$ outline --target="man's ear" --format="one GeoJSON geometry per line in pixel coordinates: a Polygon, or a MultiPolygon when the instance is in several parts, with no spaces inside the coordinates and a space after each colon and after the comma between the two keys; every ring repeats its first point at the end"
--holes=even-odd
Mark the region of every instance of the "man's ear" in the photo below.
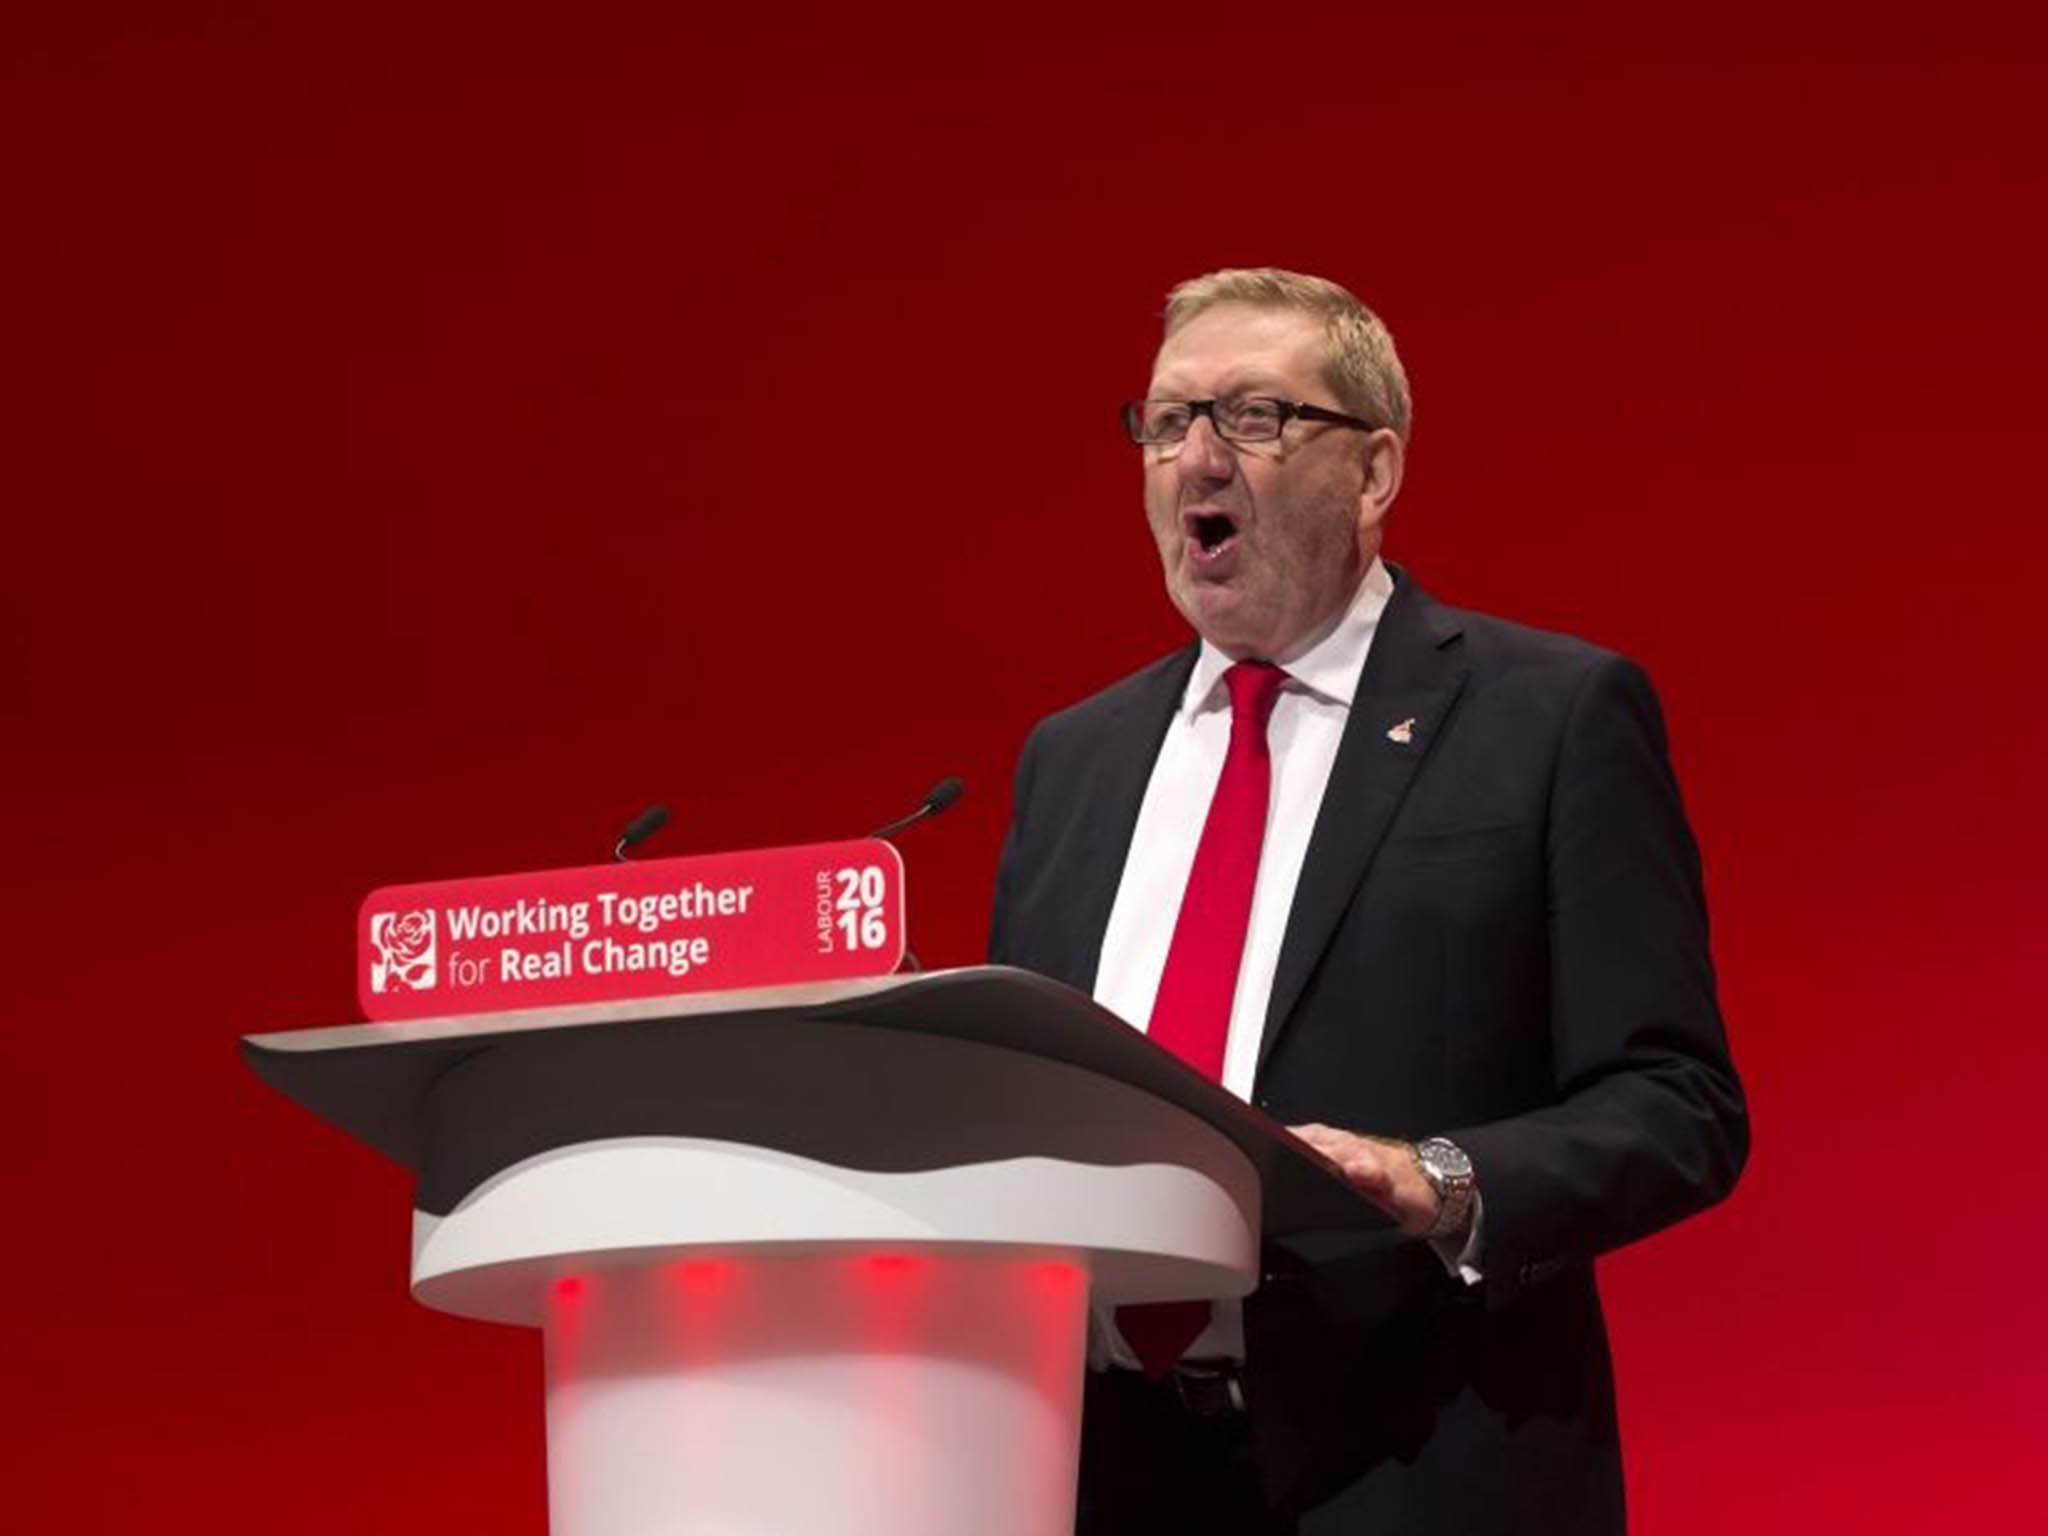
{"type": "Polygon", "coordinates": [[[1359,507],[1359,518],[1362,527],[1376,527],[1385,516],[1399,492],[1404,474],[1406,445],[1400,435],[1391,429],[1381,428],[1365,437],[1366,458],[1359,507]]]}

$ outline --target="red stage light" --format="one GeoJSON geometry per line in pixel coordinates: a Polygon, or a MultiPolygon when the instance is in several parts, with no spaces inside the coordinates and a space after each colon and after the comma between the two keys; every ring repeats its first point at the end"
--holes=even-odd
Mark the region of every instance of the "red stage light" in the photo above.
{"type": "Polygon", "coordinates": [[[685,1291],[695,1295],[721,1290],[731,1283],[737,1272],[737,1261],[725,1259],[699,1259],[679,1262],[673,1266],[671,1272],[677,1284],[685,1291]]]}
{"type": "Polygon", "coordinates": [[[917,1256],[905,1254],[877,1254],[865,1256],[863,1262],[869,1269],[879,1274],[906,1274],[923,1267],[926,1261],[917,1256]]]}
{"type": "Polygon", "coordinates": [[[1025,1272],[1030,1282],[1046,1292],[1057,1295],[1064,1294],[1073,1287],[1084,1282],[1085,1276],[1081,1266],[1071,1261],[1053,1260],[1032,1265],[1025,1272]]]}

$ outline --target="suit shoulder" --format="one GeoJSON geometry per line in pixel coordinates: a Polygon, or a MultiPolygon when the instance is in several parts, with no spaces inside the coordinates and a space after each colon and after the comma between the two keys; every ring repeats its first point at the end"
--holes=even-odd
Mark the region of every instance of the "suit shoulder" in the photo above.
{"type": "Polygon", "coordinates": [[[1189,645],[1168,654],[1080,700],[1039,720],[1030,734],[1034,738],[1054,741],[1084,738],[1096,730],[1105,729],[1136,706],[1152,705],[1165,694],[1177,698],[1192,667],[1196,647],[1189,645]]]}
{"type": "Polygon", "coordinates": [[[1643,673],[1640,663],[1622,653],[1571,634],[1541,629],[1491,614],[1439,605],[1439,618],[1460,631],[1470,663],[1479,674],[1525,674],[1541,676],[1567,686],[1577,686],[1595,672],[1643,673]]]}
{"type": "Polygon", "coordinates": [[[1467,705],[1477,705],[1495,718],[1511,721],[1523,735],[1533,740],[1553,730],[1568,733],[1585,730],[1597,722],[1635,721],[1660,747],[1666,738],[1662,707],[1654,684],[1642,664],[1623,653],[1569,634],[1545,630],[1492,615],[1438,606],[1435,617],[1439,625],[1456,633],[1472,678],[1467,705]]]}

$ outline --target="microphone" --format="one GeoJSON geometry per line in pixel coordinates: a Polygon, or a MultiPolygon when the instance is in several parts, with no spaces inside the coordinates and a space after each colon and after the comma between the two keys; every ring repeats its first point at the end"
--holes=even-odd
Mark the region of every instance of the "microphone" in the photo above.
{"type": "Polygon", "coordinates": [[[670,812],[664,804],[652,804],[626,825],[615,844],[613,856],[616,861],[628,862],[627,850],[650,838],[667,823],[670,812]]]}
{"type": "MultiPolygon", "coordinates": [[[[956,776],[948,776],[928,791],[916,809],[908,815],[890,823],[868,835],[873,838],[887,838],[921,820],[941,814],[959,800],[964,791],[963,781],[956,776]]],[[[922,971],[923,967],[915,954],[905,945],[903,967],[912,973],[922,971]]]]}
{"type": "Polygon", "coordinates": [[[889,823],[868,835],[872,838],[885,838],[901,831],[921,820],[941,814],[959,800],[964,792],[963,780],[955,776],[949,776],[938,783],[925,795],[917,808],[908,815],[889,823]]]}

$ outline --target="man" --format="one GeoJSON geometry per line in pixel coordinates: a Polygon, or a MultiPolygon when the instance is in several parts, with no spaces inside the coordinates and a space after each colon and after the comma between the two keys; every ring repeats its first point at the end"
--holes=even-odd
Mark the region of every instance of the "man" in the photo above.
{"type": "Polygon", "coordinates": [[[1746,1157],[1747,1120],[1716,1005],[1698,859],[1669,766],[1659,707],[1637,666],[1582,642],[1443,607],[1379,556],[1382,528],[1402,481],[1410,414],[1407,384],[1386,329],[1343,288],[1313,277],[1256,269],[1215,273],[1175,289],[1146,399],[1126,408],[1169,594],[1200,641],[1038,725],[1021,755],[993,922],[990,957],[1073,983],[1295,1129],[1395,1220],[1398,1232],[1268,1243],[1261,1286],[1242,1306],[1188,1318],[1126,1308],[1097,1350],[1117,1364],[1091,1376],[1082,1478],[1081,1531],[1370,1533],[1619,1532],[1624,1520],[1612,1381],[1591,1261],[1722,1197],[1746,1157]]]}

